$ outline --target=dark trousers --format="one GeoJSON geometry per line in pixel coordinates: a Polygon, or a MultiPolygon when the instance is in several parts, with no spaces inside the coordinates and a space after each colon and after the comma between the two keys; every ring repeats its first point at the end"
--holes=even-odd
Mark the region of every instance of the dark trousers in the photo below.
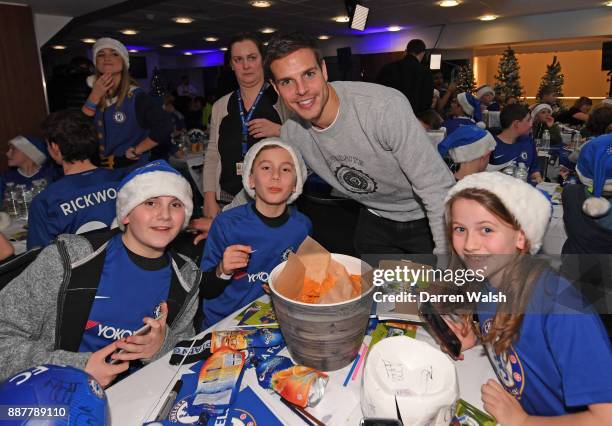
{"type": "Polygon", "coordinates": [[[399,222],[380,217],[370,212],[366,208],[362,208],[359,213],[358,221],[354,237],[354,244],[358,256],[370,254],[433,254],[434,244],[427,218],[406,222],[399,222]]]}

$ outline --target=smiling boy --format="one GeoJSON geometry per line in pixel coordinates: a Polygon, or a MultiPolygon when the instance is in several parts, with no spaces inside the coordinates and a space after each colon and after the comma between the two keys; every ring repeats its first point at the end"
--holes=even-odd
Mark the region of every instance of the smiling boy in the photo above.
{"type": "Polygon", "coordinates": [[[245,156],[242,181],[245,189],[255,201],[229,210],[216,217],[211,227],[200,268],[205,272],[206,280],[202,287],[204,301],[203,306],[204,316],[203,329],[209,327],[236,310],[263,295],[262,283],[267,282],[268,275],[274,267],[286,259],[289,251],[296,251],[307,235],[311,233],[312,226],[310,220],[295,209],[287,207],[301,194],[303,183],[306,178],[306,168],[300,156],[289,146],[277,138],[268,138],[254,145],[245,156]]]}
{"type": "Polygon", "coordinates": [[[197,309],[198,291],[201,273],[192,261],[167,249],[168,245],[187,224],[193,209],[191,189],[187,181],[165,162],[160,160],[134,170],[124,178],[119,187],[116,205],[117,220],[122,231],[87,236],[61,235],[56,242],[43,250],[33,263],[0,292],[0,381],[20,370],[44,363],[68,365],[83,369],[97,379],[102,386],[108,386],[135,361],[147,362],[156,359],[172,348],[176,342],[194,335],[193,318],[197,309]],[[151,326],[150,332],[140,336],[131,335],[144,324],[151,326]],[[106,361],[108,357],[120,362],[114,366],[106,361]],[[113,354],[118,349],[124,349],[122,354],[113,354]]]}

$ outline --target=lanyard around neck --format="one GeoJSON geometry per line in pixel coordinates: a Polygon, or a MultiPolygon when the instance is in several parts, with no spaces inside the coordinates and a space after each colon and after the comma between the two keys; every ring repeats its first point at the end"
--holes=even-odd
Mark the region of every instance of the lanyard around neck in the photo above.
{"type": "Polygon", "coordinates": [[[240,89],[236,90],[237,99],[239,110],[241,122],[242,130],[242,154],[244,158],[248,149],[248,124],[251,119],[256,108],[263,94],[268,87],[268,83],[264,83],[248,112],[245,115],[245,109],[242,98],[241,94],[240,89]]]}

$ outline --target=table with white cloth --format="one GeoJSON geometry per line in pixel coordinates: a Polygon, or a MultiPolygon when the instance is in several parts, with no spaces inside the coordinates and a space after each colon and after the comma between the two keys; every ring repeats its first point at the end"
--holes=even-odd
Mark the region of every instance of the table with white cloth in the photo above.
{"type": "Polygon", "coordinates": [[[11,243],[13,245],[16,255],[20,254],[26,251],[26,247],[27,243],[26,239],[27,237],[27,220],[20,218],[15,218],[13,217],[10,224],[7,228],[0,231],[11,243]]]}
{"type": "MultiPolygon", "coordinates": [[[[190,368],[187,364],[179,368],[169,364],[170,352],[159,359],[106,390],[109,403],[112,424],[121,426],[140,425],[144,422],[154,420],[177,379],[190,368]]],[[[347,386],[342,385],[352,365],[348,365],[340,370],[329,372],[329,381],[326,387],[324,396],[320,403],[307,410],[327,425],[357,425],[362,417],[360,405],[361,378],[362,367],[357,378],[349,381],[347,386]]],[[[495,378],[495,374],[482,348],[480,346],[464,352],[465,360],[455,361],[457,373],[460,397],[482,410],[480,387],[490,378],[495,378]]],[[[281,402],[278,395],[272,394],[260,387],[253,367],[245,371],[242,383],[242,389],[248,385],[276,416],[286,425],[303,424],[299,417],[281,402]]],[[[231,329],[237,324],[236,315],[245,308],[242,308],[199,335],[200,338],[210,331],[231,329]]],[[[422,327],[418,327],[416,338],[438,347],[434,340],[422,327]]],[[[288,350],[284,348],[278,355],[289,356],[288,350]]],[[[269,296],[265,295],[259,299],[264,302],[269,302],[269,296]]]]}

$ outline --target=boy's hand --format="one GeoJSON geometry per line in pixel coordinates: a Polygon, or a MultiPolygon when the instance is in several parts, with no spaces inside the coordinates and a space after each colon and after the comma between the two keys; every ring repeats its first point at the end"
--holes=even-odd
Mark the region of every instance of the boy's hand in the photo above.
{"type": "Polygon", "coordinates": [[[98,381],[103,388],[105,388],[113,382],[117,375],[125,371],[129,368],[129,362],[124,362],[112,365],[106,362],[106,358],[118,349],[117,341],[112,343],[95,352],[89,357],[84,370],[98,381]]]}
{"type": "Polygon", "coordinates": [[[267,137],[279,137],[280,133],[281,125],[273,122],[267,119],[261,118],[251,120],[248,124],[249,128],[249,134],[253,137],[257,139],[267,137]]]}
{"type": "MultiPolygon", "coordinates": [[[[451,330],[456,335],[458,339],[461,343],[461,352],[469,349],[475,346],[478,340],[476,334],[473,329],[470,323],[471,321],[471,316],[461,316],[462,322],[460,323],[455,322],[446,315],[442,315],[442,317],[451,330]]],[[[461,355],[457,358],[461,360],[465,358],[462,353],[461,355]]],[[[445,351],[447,350],[444,347],[441,348],[445,351]]]]}
{"type": "Polygon", "coordinates": [[[506,426],[518,426],[524,424],[528,417],[518,401],[509,393],[495,380],[490,379],[481,387],[483,406],[485,410],[495,417],[497,423],[506,426]]]}
{"type": "Polygon", "coordinates": [[[207,238],[213,219],[206,217],[201,217],[203,218],[193,219],[189,224],[189,228],[198,231],[197,235],[194,240],[193,244],[196,245],[202,240],[207,238]]]}
{"type": "Polygon", "coordinates": [[[165,339],[166,329],[166,319],[168,311],[167,303],[161,303],[161,315],[160,319],[156,319],[149,317],[144,317],[143,322],[151,327],[150,331],[146,334],[139,336],[130,336],[117,342],[117,347],[124,350],[126,352],[113,354],[111,358],[126,361],[140,359],[148,359],[154,356],[160,349],[165,339]]]}
{"type": "Polygon", "coordinates": [[[221,272],[226,275],[232,275],[236,270],[244,268],[247,266],[249,260],[249,256],[252,251],[251,246],[241,245],[233,245],[227,247],[224,252],[222,261],[220,267],[221,272]]]}

